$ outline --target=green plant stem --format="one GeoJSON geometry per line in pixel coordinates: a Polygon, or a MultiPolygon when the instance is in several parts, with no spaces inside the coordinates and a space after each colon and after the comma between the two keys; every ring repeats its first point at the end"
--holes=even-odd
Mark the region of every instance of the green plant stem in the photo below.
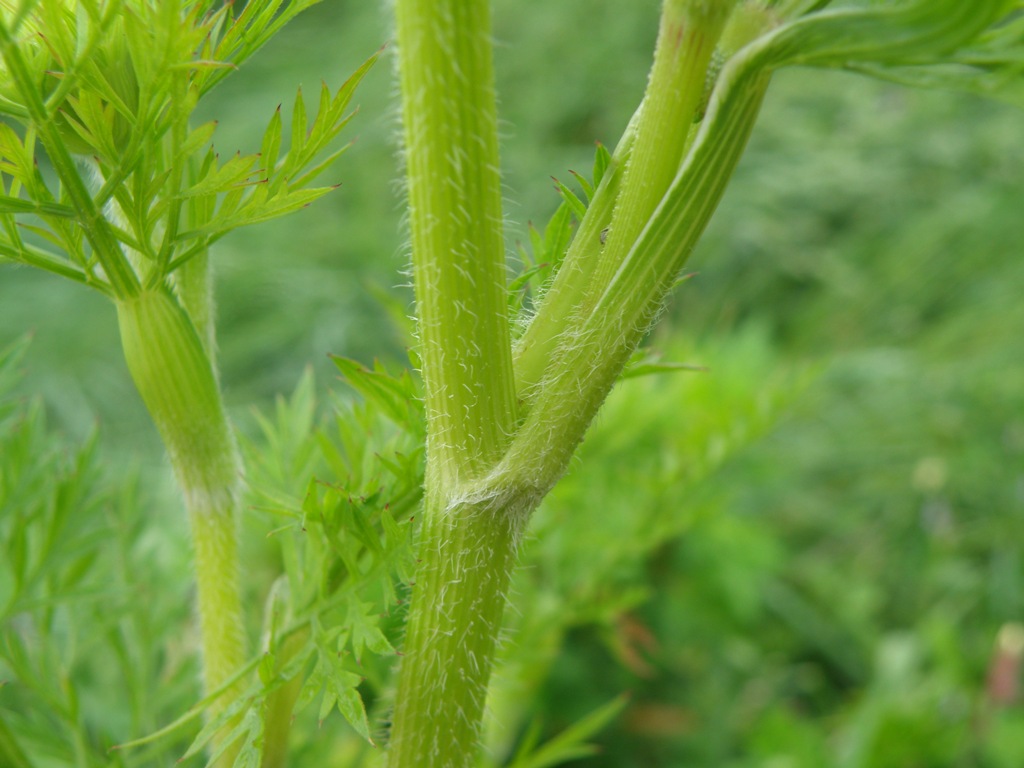
{"type": "MultiPolygon", "coordinates": [[[[640,110],[635,144],[626,167],[622,193],[617,200],[604,250],[590,287],[600,289],[618,269],[668,189],[680,166],[697,110],[705,92],[709,64],[735,0],[721,0],[709,3],[705,0],[666,0],[663,6],[654,58],[646,95],[640,110]]],[[[592,309],[585,304],[578,310],[585,313],[592,309]]]]}
{"type": "Polygon", "coordinates": [[[406,151],[408,195],[418,327],[428,421],[428,485],[453,487],[466,478],[480,474],[501,454],[514,421],[515,410],[507,306],[496,111],[491,54],[488,3],[484,0],[398,0],[396,6],[406,151]]]}
{"type": "Polygon", "coordinates": [[[655,214],[623,264],[597,296],[593,313],[578,318],[564,330],[564,340],[523,423],[500,466],[490,480],[516,486],[533,481],[537,495],[546,494],[565,470],[574,451],[628,359],[659,312],[666,297],[723,194],[757,118],[770,75],[756,69],[729,91],[728,103],[716,108],[702,129],[687,160],[655,214]]]}
{"type": "Polygon", "coordinates": [[[598,266],[597,254],[601,251],[603,234],[610,225],[625,173],[635,140],[635,127],[639,117],[639,109],[631,121],[614,152],[611,163],[599,185],[575,236],[570,243],[556,278],[546,287],[542,302],[545,318],[544,322],[532,321],[514,345],[513,357],[518,396],[524,412],[528,409],[537,392],[546,367],[559,342],[558,329],[574,311],[598,266]]]}
{"type": "Polygon", "coordinates": [[[950,29],[946,26],[909,35],[893,27],[927,19],[924,4],[820,17],[771,34],[780,19],[761,4],[716,0],[666,0],[654,65],[640,114],[581,226],[582,246],[571,249],[517,350],[514,370],[524,408],[515,422],[515,400],[509,401],[503,306],[493,300],[499,282],[498,215],[486,6],[485,2],[401,0],[396,4],[408,166],[413,253],[428,419],[428,461],[420,567],[407,630],[406,657],[400,673],[390,756],[392,768],[472,765],[488,675],[517,538],[530,513],[563,473],[578,443],[631,355],[654,320],[727,187],[755,123],[774,68],[795,61],[842,64],[844,52],[878,51],[868,32],[877,27],[909,52],[892,51],[897,61],[950,29]],[[721,70],[709,68],[713,48],[720,44],[726,64],[721,70]],[[706,110],[701,109],[707,77],[716,80],[706,110]],[[610,220],[612,232],[602,249],[599,234],[610,220]],[[854,17],[864,35],[845,33],[854,17]]]}
{"type": "Polygon", "coordinates": [[[464,489],[486,475],[504,452],[516,420],[502,230],[501,196],[489,5],[488,0],[398,0],[395,6],[403,112],[414,278],[428,430],[424,509],[419,542],[419,562],[398,683],[389,754],[391,768],[461,767],[473,764],[495,643],[520,525],[522,498],[514,494],[466,495],[464,489]]]}
{"type": "MultiPolygon", "coordinates": [[[[207,692],[219,689],[246,662],[246,646],[239,586],[238,525],[241,473],[237,447],[221,399],[214,372],[197,333],[187,314],[166,290],[157,289],[117,303],[119,323],[126,362],[137,387],[163,439],[188,511],[195,554],[195,568],[202,635],[204,684],[207,692]]],[[[240,691],[242,683],[211,706],[210,717],[215,717],[231,700],[231,693],[240,691]]],[[[233,759],[230,749],[217,764],[231,766],[233,759]]]]}
{"type": "MultiPolygon", "coordinates": [[[[509,514],[510,506],[486,501],[463,503],[444,510],[426,508],[415,583],[413,612],[407,627],[388,765],[392,768],[462,768],[473,764],[479,745],[481,724],[488,680],[516,551],[521,515],[509,514]]],[[[529,511],[532,502],[524,500],[523,511],[529,511]]]]}
{"type": "MultiPolygon", "coordinates": [[[[515,425],[500,244],[500,206],[486,2],[401,0],[396,5],[408,169],[414,274],[428,418],[428,460],[418,568],[398,686],[389,756],[391,768],[461,768],[474,763],[487,683],[518,536],[529,515],[564,470],[578,442],[654,315],[721,195],[752,127],[767,81],[759,82],[723,127],[690,155],[682,173],[674,173],[689,140],[689,127],[704,92],[707,64],[732,2],[719,3],[696,44],[682,51],[679,13],[693,4],[669,0],[658,57],[639,122],[651,124],[623,142],[619,161],[636,152],[641,135],[649,145],[628,189],[627,176],[613,168],[597,209],[602,226],[612,215],[608,201],[628,199],[635,208],[620,215],[638,242],[620,250],[611,263],[558,274],[569,287],[557,293],[559,313],[542,306],[535,322],[548,343],[540,359],[544,369],[523,424],[515,425]],[[651,180],[664,137],[670,136],[669,172],[659,169],[651,180]],[[586,296],[597,311],[591,316],[579,311],[586,296]],[[660,237],[648,238],[652,213],[660,237]]],[[[590,246],[600,241],[598,226],[584,221],[590,246]]],[[[518,373],[530,367],[519,356],[518,373]]]]}
{"type": "Polygon", "coordinates": [[[215,325],[213,315],[214,311],[212,295],[213,281],[212,267],[209,261],[209,252],[205,249],[179,267],[172,276],[176,293],[180,302],[194,325],[215,376],[218,372],[216,353],[215,325]]]}
{"type": "MultiPolygon", "coordinates": [[[[686,147],[686,156],[628,250],[599,256],[609,261],[593,270],[591,281],[579,293],[579,307],[568,315],[560,305],[552,313],[544,301],[533,320],[538,338],[552,337],[549,361],[523,355],[517,358],[517,379],[527,385],[544,368],[523,423],[492,481],[518,486],[533,481],[537,495],[545,495],[566,468],[575,449],[626,362],[653,321],[726,188],[756,120],[771,74],[758,62],[725,68],[700,128],[693,140],[679,134],[669,154],[674,157],[680,146],[686,147]]],[[[680,97],[697,82],[694,64],[667,45],[659,50],[673,65],[662,71],[657,56],[639,120],[677,120],[679,114],[697,108],[692,96],[680,97]]],[[[654,151],[667,126],[638,130],[632,154],[654,151]],[[641,150],[641,132],[647,136],[648,150],[641,150]]],[[[647,180],[628,173],[618,202],[650,205],[649,190],[630,194],[628,184],[647,184],[647,180]]],[[[555,281],[574,279],[573,265],[565,264],[555,281]]],[[[719,16],[708,33],[713,40],[721,36],[723,19],[719,16]]],[[[670,30],[669,41],[678,38],[678,20],[661,24],[670,30]]],[[[703,45],[694,53],[707,69],[709,56],[703,45]]],[[[679,12],[670,1],[665,7],[666,15],[679,12]]]]}
{"type": "MultiPolygon", "coordinates": [[[[288,761],[288,739],[293,718],[293,712],[304,682],[303,675],[298,675],[282,685],[267,697],[266,703],[264,740],[260,768],[284,768],[288,761]]],[[[279,668],[283,667],[307,646],[310,634],[307,627],[286,638],[277,653],[277,663],[279,668]]]]}
{"type": "Polygon", "coordinates": [[[516,375],[522,399],[532,398],[555,351],[565,340],[559,337],[574,316],[592,313],[596,295],[619,268],[676,175],[688,142],[695,116],[705,93],[709,63],[736,0],[667,0],[663,5],[655,54],[645,98],[616,156],[618,168],[611,169],[608,185],[602,184],[560,271],[539,310],[544,320],[532,322],[516,348],[516,375]],[[605,238],[594,238],[590,234],[593,229],[605,232],[605,238]],[[606,209],[609,205],[615,206],[609,222],[606,209]]]}

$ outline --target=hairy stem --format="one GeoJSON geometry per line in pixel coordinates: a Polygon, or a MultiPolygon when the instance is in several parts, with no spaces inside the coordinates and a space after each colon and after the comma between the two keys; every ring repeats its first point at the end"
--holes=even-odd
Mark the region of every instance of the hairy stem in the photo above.
{"type": "MultiPolygon", "coordinates": [[[[545,494],[563,473],[575,449],[629,357],[653,321],[722,196],[755,123],[770,75],[757,61],[743,67],[726,67],[695,136],[689,136],[704,88],[713,43],[721,38],[733,1],[668,0],[664,4],[658,48],[613,215],[613,229],[603,252],[588,254],[596,265],[574,272],[568,258],[585,259],[585,255],[571,252],[551,288],[586,276],[586,282],[574,287],[575,305],[542,303],[526,337],[549,340],[536,350],[524,349],[515,361],[519,385],[530,388],[529,410],[492,482],[502,477],[512,485],[533,481],[538,494],[545,494]],[[622,227],[628,236],[613,242],[614,227],[622,227]],[[659,152],[663,152],[671,174],[658,167],[659,152]]],[[[764,28],[771,19],[758,17],[751,22],[752,28],[764,28]]]]}
{"type": "Polygon", "coordinates": [[[486,475],[504,452],[516,420],[516,408],[508,319],[489,3],[485,0],[396,0],[396,17],[419,340],[428,424],[425,505],[419,545],[419,563],[399,678],[389,753],[391,768],[460,768],[474,763],[483,705],[522,514],[511,497],[466,498],[460,489],[486,475]]]}
{"type": "Polygon", "coordinates": [[[484,0],[398,0],[396,5],[416,308],[428,420],[428,485],[450,487],[481,472],[499,456],[513,425],[515,411],[507,307],[496,112],[492,69],[488,3],[484,0]]]}
{"type": "Polygon", "coordinates": [[[767,78],[747,78],[730,111],[691,146],[690,128],[704,94],[708,64],[733,0],[667,0],[653,73],[641,112],[591,210],[601,219],[581,226],[591,249],[600,243],[599,230],[609,219],[620,222],[623,241],[592,264],[565,265],[552,289],[555,302],[542,305],[532,327],[537,349],[521,344],[516,361],[521,396],[530,398],[522,424],[517,424],[507,327],[487,4],[484,0],[398,0],[396,7],[408,169],[414,274],[428,418],[426,496],[418,568],[394,713],[389,765],[393,768],[461,768],[474,764],[487,684],[517,539],[531,512],[563,472],[578,442],[655,314],[721,196],[756,117],[767,78]]]}
{"type": "MultiPolygon", "coordinates": [[[[625,170],[622,193],[617,201],[603,254],[591,285],[597,290],[604,285],[618,269],[668,189],[680,166],[697,110],[704,95],[709,64],[734,2],[708,2],[704,0],[667,0],[663,6],[654,58],[646,95],[640,110],[634,147],[625,170]]],[[[583,306],[582,311],[587,312],[591,307],[583,306]]]]}
{"type": "Polygon", "coordinates": [[[546,493],[564,472],[575,449],[624,366],[657,315],[680,270],[706,226],[741,155],[756,118],[768,83],[768,75],[753,78],[735,93],[735,101],[723,116],[722,125],[707,137],[684,166],[661,205],[621,267],[597,292],[592,314],[579,316],[566,328],[564,340],[515,439],[495,476],[506,476],[509,483],[533,481],[539,493],[546,493]]]}
{"type": "Polygon", "coordinates": [[[508,499],[480,501],[454,503],[446,509],[432,509],[427,505],[414,592],[413,613],[408,624],[388,765],[392,768],[464,768],[475,763],[489,675],[515,557],[520,523],[532,509],[532,499],[522,499],[516,515],[508,499]]]}

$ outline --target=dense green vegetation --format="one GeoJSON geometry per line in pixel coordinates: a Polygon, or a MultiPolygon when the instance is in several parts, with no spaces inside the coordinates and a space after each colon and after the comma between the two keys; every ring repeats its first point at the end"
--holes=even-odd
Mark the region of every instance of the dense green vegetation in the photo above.
{"type": "MultiPolygon", "coordinates": [[[[680,291],[651,341],[668,358],[710,369],[628,380],[619,387],[566,478],[537,515],[516,580],[508,630],[532,655],[507,651],[529,695],[511,691],[495,705],[517,736],[535,718],[543,741],[627,691],[628,703],[591,741],[602,746],[580,766],[1018,767],[1024,759],[1024,706],[989,676],[1000,654],[1014,684],[1020,652],[1012,628],[1024,615],[1024,313],[1020,301],[1020,111],[971,96],[908,90],[844,75],[789,71],[775,81],[750,148],[691,266],[697,273],[680,291]]],[[[165,725],[200,698],[186,584],[168,577],[186,570],[186,531],[157,441],[117,352],[115,316],[98,297],[38,274],[5,266],[0,274],[0,349],[34,329],[13,398],[0,402],[0,539],[11,540],[8,511],[30,498],[40,506],[32,524],[59,533],[37,562],[54,603],[34,606],[41,645],[25,650],[29,674],[0,661],[0,715],[26,745],[51,745],[25,765],[102,765],[107,747],[165,725]],[[125,483],[124,462],[131,462],[144,482],[125,483]],[[81,687],[73,702],[64,677],[81,687]]],[[[403,316],[412,297],[393,277],[407,260],[397,213],[394,104],[386,65],[376,67],[359,91],[358,144],[332,173],[343,187],[295,218],[237,233],[217,246],[222,379],[250,451],[250,509],[287,490],[283,460],[326,473],[320,458],[294,454],[312,399],[348,398],[326,353],[400,365],[408,333],[373,296],[381,291],[403,316]],[[284,439],[268,441],[250,407],[271,414],[274,394],[297,389],[284,439]]],[[[654,32],[654,3],[546,3],[528,16],[517,3],[497,3],[498,78],[504,116],[506,183],[523,208],[508,210],[525,241],[527,221],[545,222],[559,201],[548,177],[590,170],[594,141],[615,142],[642,88],[654,32]]],[[[215,109],[221,148],[253,149],[268,116],[295,84],[338,83],[390,36],[381,10],[373,4],[335,1],[304,14],[223,87],[215,109]]],[[[339,721],[318,731],[314,706],[297,723],[296,765],[364,749],[339,721]]],[[[248,591],[262,595],[277,566],[264,534],[278,525],[254,510],[245,554],[257,574],[248,591]]],[[[163,765],[184,752],[198,729],[187,727],[161,742],[109,758],[125,765],[163,765]]],[[[371,660],[361,672],[373,685],[387,676],[387,662],[371,660]]],[[[386,708],[370,684],[364,694],[372,720],[386,708]]],[[[488,740],[497,751],[511,737],[496,732],[488,740]]]]}

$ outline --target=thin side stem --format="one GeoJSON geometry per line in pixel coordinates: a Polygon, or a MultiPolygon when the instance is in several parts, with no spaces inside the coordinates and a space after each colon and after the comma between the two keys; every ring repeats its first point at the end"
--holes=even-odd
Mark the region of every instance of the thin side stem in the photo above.
{"type": "MultiPolygon", "coordinates": [[[[534,323],[552,323],[557,342],[522,423],[500,466],[487,479],[488,484],[518,487],[531,482],[538,497],[546,494],[565,470],[575,449],[630,356],[653,321],[723,195],[755,123],[772,73],[762,57],[754,55],[731,62],[723,70],[697,134],[687,145],[687,156],[634,243],[612,271],[595,270],[585,293],[585,309],[561,318],[550,317],[542,303],[534,323]]],[[[659,90],[659,80],[652,77],[645,99],[646,104],[673,96],[659,90]]],[[[751,26],[772,24],[770,17],[752,19],[751,26]]],[[[680,75],[690,78],[685,68],[680,75]]]]}
{"type": "MultiPolygon", "coordinates": [[[[710,3],[705,0],[667,0],[663,6],[654,58],[646,95],[640,111],[635,145],[626,168],[622,194],[618,199],[602,257],[591,285],[599,288],[607,283],[629,252],[678,172],[697,111],[705,92],[709,63],[733,6],[733,1],[710,3]]],[[[591,309],[585,305],[580,311],[586,312],[591,309]]]]}
{"type": "MultiPolygon", "coordinates": [[[[538,385],[558,346],[565,340],[559,337],[575,315],[589,315],[597,294],[623,262],[678,171],[700,103],[704,97],[709,63],[736,0],[668,0],[663,4],[656,50],[645,97],[629,133],[633,134],[613,212],[604,242],[583,241],[588,251],[573,250],[517,348],[516,373],[521,392],[529,396],[538,385]],[[584,266],[577,266],[583,255],[584,266]]],[[[603,212],[593,205],[580,229],[589,229],[587,219],[603,212]]],[[[594,205],[608,205],[599,195],[594,205]]]]}
{"type": "Polygon", "coordinates": [[[735,98],[715,129],[709,129],[678,176],[668,194],[621,267],[596,298],[593,313],[567,329],[567,340],[553,361],[524,422],[492,482],[504,482],[515,485],[533,480],[538,494],[546,494],[564,472],[575,449],[600,406],[661,307],[676,278],[719,202],[756,120],[770,76],[764,74],[753,78],[733,94],[735,98]]]}
{"type": "MultiPolygon", "coordinates": [[[[288,741],[294,714],[294,709],[304,682],[303,675],[297,675],[267,697],[266,703],[264,740],[260,768],[284,768],[288,763],[288,741]]],[[[304,649],[309,640],[309,629],[304,629],[288,637],[283,643],[277,654],[279,668],[286,666],[296,655],[304,649]]]]}
{"type": "Polygon", "coordinates": [[[529,409],[547,365],[559,342],[558,332],[579,304],[598,267],[598,256],[602,249],[602,237],[610,225],[627,166],[635,141],[635,127],[640,115],[638,109],[616,148],[611,163],[599,185],[575,236],[571,241],[556,277],[546,289],[538,312],[514,345],[513,356],[518,396],[524,412],[529,409]]]}
{"type": "MultiPolygon", "coordinates": [[[[187,314],[166,290],[153,290],[117,303],[119,323],[126,362],[137,387],[161,435],[184,498],[191,525],[203,650],[203,673],[206,692],[220,689],[246,663],[246,643],[239,585],[238,527],[241,475],[240,458],[212,367],[199,337],[187,314]]],[[[215,717],[241,688],[241,682],[211,706],[210,717],[215,717]]],[[[234,757],[229,749],[217,764],[230,767],[234,757]]]]}

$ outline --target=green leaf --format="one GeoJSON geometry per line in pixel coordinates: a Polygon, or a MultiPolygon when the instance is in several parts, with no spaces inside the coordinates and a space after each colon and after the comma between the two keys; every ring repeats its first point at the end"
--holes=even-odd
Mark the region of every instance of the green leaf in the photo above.
{"type": "MultiPolygon", "coordinates": [[[[351,119],[352,115],[345,116],[345,111],[357,86],[378,58],[378,52],[366,60],[343,84],[332,98],[326,83],[321,86],[318,111],[312,127],[306,128],[307,118],[301,88],[297,97],[294,109],[291,142],[291,146],[278,171],[280,176],[290,188],[298,184],[296,180],[302,178],[306,183],[320,173],[326,166],[323,162],[303,176],[303,172],[343,129],[351,119]]],[[[331,156],[331,162],[341,155],[339,150],[331,156]]]]}
{"type": "Polygon", "coordinates": [[[335,163],[337,159],[347,152],[351,145],[351,143],[340,148],[327,156],[320,162],[310,167],[301,175],[288,185],[290,187],[303,187],[311,183],[322,173],[335,163]]]}
{"type": "Polygon", "coordinates": [[[180,243],[206,236],[220,236],[235,229],[264,222],[305,208],[324,195],[330,192],[333,188],[319,188],[284,192],[268,198],[265,192],[259,192],[266,187],[264,182],[257,182],[262,185],[258,187],[239,187],[227,196],[222,204],[222,210],[218,210],[214,216],[201,227],[179,234],[175,241],[180,243]],[[246,191],[253,195],[248,201],[244,196],[246,191]]]}
{"type": "Polygon", "coordinates": [[[406,426],[419,423],[422,417],[421,408],[410,377],[406,374],[399,378],[391,377],[378,363],[372,371],[354,360],[332,355],[331,358],[349,385],[363,396],[367,401],[375,405],[397,425],[406,426]]]}
{"type": "Polygon", "coordinates": [[[564,202],[555,212],[545,228],[543,244],[544,261],[548,262],[550,270],[549,274],[553,276],[559,270],[573,236],[573,219],[571,207],[564,202]]]}
{"type": "Polygon", "coordinates": [[[621,376],[623,380],[651,375],[684,371],[689,372],[706,372],[710,370],[705,366],[661,361],[657,355],[646,349],[638,349],[627,364],[621,376]]]}
{"type": "Polygon", "coordinates": [[[602,143],[598,142],[597,145],[593,169],[593,187],[598,187],[603,179],[605,174],[612,161],[612,155],[602,143]]]}
{"type": "MultiPolygon", "coordinates": [[[[208,720],[191,743],[183,755],[179,759],[180,763],[198,754],[208,746],[222,729],[251,706],[251,701],[244,698],[235,700],[215,717],[208,720]]],[[[122,745],[122,748],[143,743],[141,739],[127,745],[122,745]]],[[[222,743],[222,748],[226,748],[231,742],[225,738],[222,743]]]]}
{"type": "Polygon", "coordinates": [[[204,147],[209,145],[217,127],[217,121],[209,121],[195,128],[190,131],[186,140],[181,146],[179,152],[179,156],[183,158],[189,157],[198,152],[204,147]]]}
{"type": "MultiPolygon", "coordinates": [[[[782,26],[762,39],[754,48],[768,66],[800,65],[805,66],[842,67],[863,63],[892,67],[948,63],[960,50],[970,45],[990,27],[1020,6],[1015,0],[979,0],[966,4],[958,0],[912,0],[812,13],[782,26]]],[[[1016,46],[1020,44],[1019,25],[1008,36],[1016,46]]]]}
{"type": "Polygon", "coordinates": [[[264,178],[269,180],[277,165],[282,137],[282,128],[281,109],[279,104],[272,117],[264,134],[261,149],[261,161],[264,171],[264,178]]]}
{"type": "Polygon", "coordinates": [[[578,221],[582,220],[586,214],[586,205],[578,198],[574,192],[556,178],[552,176],[552,179],[555,183],[556,189],[568,205],[578,221]]]}
{"type": "MultiPolygon", "coordinates": [[[[286,24],[302,11],[316,4],[318,0],[251,0],[244,7],[240,16],[234,17],[235,4],[225,4],[209,23],[212,37],[216,38],[216,43],[211,45],[212,52],[206,52],[205,57],[220,62],[230,63],[235,68],[254,54],[286,24]]],[[[203,77],[197,79],[197,87],[201,93],[208,92],[228,74],[225,70],[202,71],[203,77]]]]}
{"type": "MultiPolygon", "coordinates": [[[[31,190],[39,180],[38,171],[30,147],[26,146],[16,132],[7,123],[0,123],[0,169],[5,174],[12,176],[17,182],[31,190]]],[[[12,195],[14,189],[12,184],[12,195]]]]}
{"type": "Polygon", "coordinates": [[[510,293],[515,293],[530,283],[534,277],[544,274],[550,269],[550,264],[542,263],[534,266],[524,271],[509,283],[509,289],[510,293]]]}
{"type": "Polygon", "coordinates": [[[339,680],[334,680],[334,694],[336,698],[338,710],[360,736],[367,740],[370,744],[374,744],[369,731],[369,725],[363,701],[357,689],[359,678],[355,675],[350,675],[351,680],[356,681],[350,683],[339,680]]]}
{"type": "Polygon", "coordinates": [[[293,153],[299,154],[306,144],[308,133],[307,116],[302,87],[297,90],[297,95],[293,107],[291,127],[291,147],[290,154],[293,153]]]}
{"type": "Polygon", "coordinates": [[[602,729],[624,709],[629,700],[626,696],[619,696],[586,716],[537,749],[533,749],[532,739],[527,738],[508,768],[548,768],[593,755],[597,752],[597,748],[585,742],[602,729]]]}
{"type": "Polygon", "coordinates": [[[321,706],[319,719],[321,724],[336,704],[338,710],[360,736],[372,744],[373,742],[369,732],[369,725],[363,701],[357,689],[362,680],[359,676],[344,669],[342,658],[337,654],[326,653],[325,657],[329,665],[329,671],[327,675],[327,691],[321,706]]]}
{"type": "Polygon", "coordinates": [[[220,167],[211,167],[211,172],[206,175],[181,194],[183,198],[222,193],[250,183],[250,179],[257,161],[257,156],[236,154],[220,167]]]}
{"type": "Polygon", "coordinates": [[[594,185],[589,182],[584,176],[575,171],[570,170],[570,172],[580,185],[587,199],[588,204],[592,198],[594,193],[594,185]]]}
{"type": "Polygon", "coordinates": [[[350,643],[357,662],[361,660],[364,648],[369,649],[372,653],[384,656],[393,655],[397,652],[379,628],[379,616],[371,614],[374,608],[372,604],[363,602],[353,597],[349,602],[348,609],[346,613],[346,624],[351,634],[350,643]]]}
{"type": "MultiPolygon", "coordinates": [[[[322,658],[319,658],[313,672],[305,681],[301,689],[295,705],[295,712],[300,711],[309,705],[323,690],[326,684],[327,668],[322,658]]],[[[319,719],[322,721],[326,715],[322,714],[319,719]]]]}

